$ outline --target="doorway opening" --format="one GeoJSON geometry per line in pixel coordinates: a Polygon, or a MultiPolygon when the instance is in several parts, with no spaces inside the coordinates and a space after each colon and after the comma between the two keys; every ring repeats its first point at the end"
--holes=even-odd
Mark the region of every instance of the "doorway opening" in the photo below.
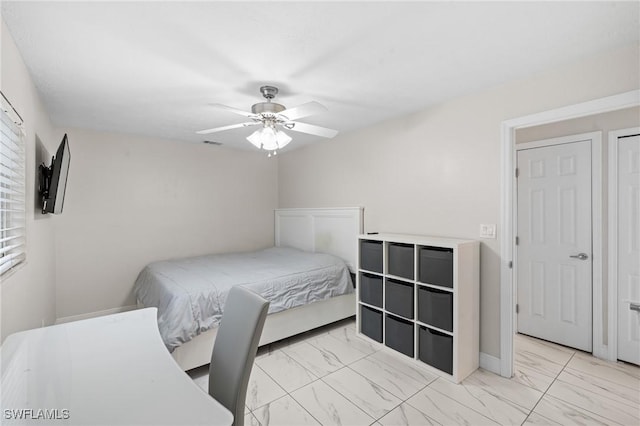
{"type": "MultiPolygon", "coordinates": [[[[501,161],[502,165],[501,188],[501,291],[500,312],[501,322],[500,339],[500,375],[507,377],[513,376],[513,348],[515,329],[515,319],[514,262],[516,229],[514,229],[515,221],[515,196],[516,130],[591,115],[634,107],[640,105],[640,89],[625,93],[505,121],[502,124],[502,144],[501,161]]],[[[593,355],[606,358],[606,347],[603,343],[603,329],[602,312],[593,311],[593,355]]],[[[596,272],[594,264],[594,292],[602,293],[602,270],[596,272]]],[[[594,240],[599,239],[602,248],[602,236],[600,227],[600,235],[596,229],[594,240]]]]}

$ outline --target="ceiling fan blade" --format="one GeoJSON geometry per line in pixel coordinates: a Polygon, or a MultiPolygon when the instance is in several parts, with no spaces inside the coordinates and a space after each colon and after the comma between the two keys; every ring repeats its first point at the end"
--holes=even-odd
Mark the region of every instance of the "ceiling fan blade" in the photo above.
{"type": "Polygon", "coordinates": [[[278,114],[287,118],[286,119],[290,120],[294,120],[312,115],[323,113],[329,111],[326,107],[316,101],[312,101],[283,111],[278,114]]]}
{"type": "Polygon", "coordinates": [[[220,104],[209,104],[212,106],[218,109],[220,109],[240,115],[250,118],[253,118],[257,115],[250,112],[249,112],[241,110],[235,108],[220,104]]]}
{"type": "Polygon", "coordinates": [[[289,122],[282,125],[287,129],[292,130],[298,132],[306,133],[327,138],[332,138],[338,134],[338,131],[331,129],[309,124],[296,122],[289,122]]]}
{"type": "Polygon", "coordinates": [[[205,134],[215,133],[218,132],[238,128],[251,126],[259,124],[259,122],[246,122],[244,123],[243,123],[231,125],[220,127],[209,129],[198,131],[195,133],[204,135],[205,134]]]}

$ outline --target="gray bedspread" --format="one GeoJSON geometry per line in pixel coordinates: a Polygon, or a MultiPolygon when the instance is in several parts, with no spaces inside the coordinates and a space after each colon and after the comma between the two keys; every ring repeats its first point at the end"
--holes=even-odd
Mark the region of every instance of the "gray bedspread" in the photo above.
{"type": "Polygon", "coordinates": [[[228,291],[232,286],[243,285],[270,301],[269,313],[275,312],[353,292],[349,271],[343,260],[331,255],[305,252],[290,248],[274,247],[255,252],[211,255],[183,259],[154,262],[143,268],[135,283],[134,290],[137,300],[146,307],[157,307],[159,330],[167,348],[171,351],[201,333],[217,325],[221,318],[228,291]]]}

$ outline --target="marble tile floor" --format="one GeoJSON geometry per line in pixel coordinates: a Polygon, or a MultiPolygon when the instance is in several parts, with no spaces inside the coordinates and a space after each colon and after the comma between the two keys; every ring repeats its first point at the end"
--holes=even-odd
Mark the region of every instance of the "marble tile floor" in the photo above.
{"type": "MultiPolygon", "coordinates": [[[[640,425],[640,368],[629,364],[605,362],[579,351],[521,335],[515,337],[515,375],[510,380],[480,369],[457,385],[392,353],[356,336],[354,320],[347,320],[260,348],[252,372],[246,403],[245,424],[254,426],[283,425],[500,425],[640,425]]],[[[208,366],[188,371],[194,381],[206,391],[208,384],[208,366]]]]}

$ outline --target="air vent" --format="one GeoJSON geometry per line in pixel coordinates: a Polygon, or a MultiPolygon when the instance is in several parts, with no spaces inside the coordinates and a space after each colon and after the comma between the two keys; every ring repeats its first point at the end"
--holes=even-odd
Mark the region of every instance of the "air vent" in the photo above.
{"type": "Polygon", "coordinates": [[[221,142],[206,140],[204,141],[203,142],[203,143],[213,145],[219,146],[223,144],[221,142]]]}

